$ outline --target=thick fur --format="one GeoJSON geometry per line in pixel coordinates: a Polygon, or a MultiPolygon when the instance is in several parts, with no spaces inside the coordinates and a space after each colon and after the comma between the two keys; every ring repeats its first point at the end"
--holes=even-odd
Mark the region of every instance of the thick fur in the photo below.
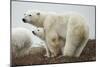
{"type": "MultiPolygon", "coordinates": [[[[44,28],[40,27],[32,31],[34,35],[38,36],[39,38],[45,41],[46,41],[45,38],[44,28]]],[[[60,38],[60,40],[59,40],[61,45],[60,46],[63,54],[64,44],[65,46],[65,40],[60,38]]],[[[46,44],[44,44],[45,49],[46,48],[46,44]]]]}
{"type": "MultiPolygon", "coordinates": [[[[38,55],[36,54],[40,55],[38,54],[45,55],[45,45],[44,47],[45,43],[43,42],[41,42],[40,45],[41,46],[35,47],[32,40],[33,39],[33,35],[32,32],[25,28],[19,27],[21,28],[13,28],[12,30],[11,43],[12,52],[15,58],[16,57],[22,57],[26,55],[32,54],[33,55],[38,55]]],[[[38,43],[37,45],[39,45],[38,43]]]]}
{"type": "Polygon", "coordinates": [[[33,34],[37,36],[43,40],[45,40],[45,37],[44,30],[41,26],[41,28],[34,29],[32,32],[33,34]]]}
{"type": "Polygon", "coordinates": [[[34,11],[26,13],[24,18],[23,18],[25,23],[29,23],[38,27],[43,27],[44,29],[45,38],[47,47],[48,48],[47,53],[48,58],[49,56],[54,57],[58,55],[61,51],[61,45],[63,44],[60,44],[60,40],[62,39],[66,40],[65,43],[63,51],[63,56],[78,57],[79,57],[88,40],[89,36],[89,32],[88,27],[84,18],[84,17],[81,16],[77,14],[66,14],[54,13],[37,11],[34,11]]]}
{"type": "Polygon", "coordinates": [[[32,44],[32,34],[33,36],[32,32],[25,28],[13,28],[12,31],[12,35],[11,42],[12,50],[16,57],[23,56],[29,53],[28,51],[30,48],[32,44]]]}

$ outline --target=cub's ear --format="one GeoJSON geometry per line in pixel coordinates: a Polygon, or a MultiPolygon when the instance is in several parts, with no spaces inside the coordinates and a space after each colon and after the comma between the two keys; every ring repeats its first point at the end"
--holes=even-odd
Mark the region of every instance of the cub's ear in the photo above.
{"type": "Polygon", "coordinates": [[[37,15],[40,15],[40,12],[38,12],[37,15]]]}

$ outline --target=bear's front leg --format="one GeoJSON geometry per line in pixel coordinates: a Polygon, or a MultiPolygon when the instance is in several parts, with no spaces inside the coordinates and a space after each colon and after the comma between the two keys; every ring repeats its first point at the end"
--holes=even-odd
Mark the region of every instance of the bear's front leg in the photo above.
{"type": "Polygon", "coordinates": [[[46,32],[46,39],[47,45],[50,51],[51,55],[49,56],[53,57],[58,56],[61,52],[61,50],[59,38],[56,32],[54,31],[49,31],[51,32],[46,32]]]}
{"type": "Polygon", "coordinates": [[[47,43],[45,46],[46,52],[45,56],[48,57],[50,57],[50,53],[47,43]]]}

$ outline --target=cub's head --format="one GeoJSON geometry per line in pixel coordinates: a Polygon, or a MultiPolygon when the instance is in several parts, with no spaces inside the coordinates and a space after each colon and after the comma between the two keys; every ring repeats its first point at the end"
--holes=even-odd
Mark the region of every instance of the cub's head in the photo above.
{"type": "Polygon", "coordinates": [[[37,28],[36,30],[32,31],[32,33],[42,39],[46,38],[44,36],[44,29],[42,28],[37,28]]]}
{"type": "Polygon", "coordinates": [[[24,14],[24,18],[22,18],[22,20],[24,23],[28,23],[36,26],[39,27],[43,26],[44,17],[44,13],[39,11],[29,11],[24,14]]]}

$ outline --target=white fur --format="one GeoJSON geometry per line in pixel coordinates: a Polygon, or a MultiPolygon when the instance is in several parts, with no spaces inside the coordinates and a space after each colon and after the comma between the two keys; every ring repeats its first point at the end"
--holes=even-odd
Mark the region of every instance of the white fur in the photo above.
{"type": "Polygon", "coordinates": [[[11,43],[12,53],[13,53],[15,57],[22,57],[26,55],[32,54],[36,55],[35,54],[43,52],[41,51],[44,50],[45,50],[45,43],[44,42],[40,42],[40,44],[34,44],[32,38],[33,40],[33,36],[32,31],[29,30],[25,28],[13,28],[12,30],[11,43]],[[35,46],[36,45],[38,46],[35,46]]]}
{"type": "Polygon", "coordinates": [[[51,56],[53,57],[58,55],[59,53],[60,51],[61,53],[61,45],[63,44],[60,44],[60,40],[62,39],[66,40],[65,43],[63,51],[63,56],[68,56],[73,57],[71,56],[75,57],[79,57],[88,40],[89,34],[89,32],[88,27],[84,18],[84,17],[81,16],[77,14],[68,14],[52,13],[46,12],[36,11],[32,11],[32,13],[30,13],[31,14],[33,15],[30,17],[29,16],[29,12],[24,18],[26,21],[26,22],[34,25],[38,27],[43,27],[45,32],[44,31],[45,35],[45,38],[48,49],[47,52],[49,58],[51,52],[51,56]],[[38,16],[37,13],[40,13],[38,16]],[[50,53],[49,52],[50,50],[50,53]]]}
{"type": "MultiPolygon", "coordinates": [[[[43,40],[46,41],[45,38],[44,28],[40,27],[38,28],[34,30],[33,30],[36,36],[37,36],[43,40]]],[[[62,39],[60,41],[61,47],[62,53],[63,51],[65,42],[66,41],[62,39]]],[[[46,44],[42,45],[46,48],[46,44]]]]}
{"type": "Polygon", "coordinates": [[[27,55],[29,52],[28,51],[33,43],[32,42],[32,34],[33,36],[32,32],[25,28],[13,28],[12,31],[11,42],[12,50],[16,57],[27,55]]]}
{"type": "Polygon", "coordinates": [[[44,37],[45,33],[44,35],[44,29],[42,28],[38,28],[34,30],[34,32],[36,35],[37,36],[41,38],[43,40],[45,40],[45,35],[44,37]]]}

